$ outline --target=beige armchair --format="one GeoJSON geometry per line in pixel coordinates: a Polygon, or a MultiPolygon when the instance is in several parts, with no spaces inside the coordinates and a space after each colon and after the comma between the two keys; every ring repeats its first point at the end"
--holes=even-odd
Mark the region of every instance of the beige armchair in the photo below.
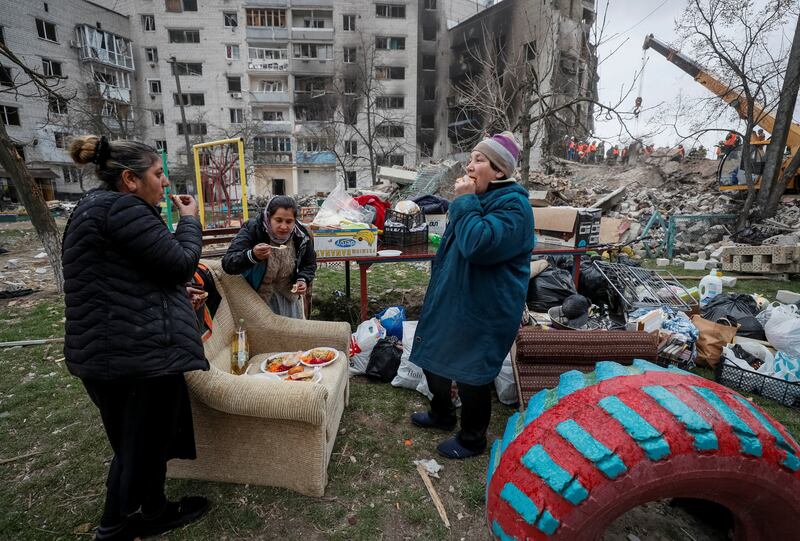
{"type": "Polygon", "coordinates": [[[172,477],[283,487],[311,496],[323,496],[327,480],[327,468],[343,411],[349,399],[349,389],[347,352],[351,332],[348,323],[289,319],[275,315],[242,277],[224,274],[218,261],[203,261],[213,272],[222,300],[213,320],[213,334],[205,345],[205,352],[211,366],[210,370],[187,373],[186,378],[192,403],[197,455],[197,460],[174,460],[169,462],[168,475],[172,477]],[[229,372],[231,336],[239,319],[244,319],[249,338],[251,358],[274,352],[304,350],[319,346],[333,347],[340,351],[340,358],[331,365],[321,368],[322,379],[319,383],[276,381],[233,375],[229,372]]]}

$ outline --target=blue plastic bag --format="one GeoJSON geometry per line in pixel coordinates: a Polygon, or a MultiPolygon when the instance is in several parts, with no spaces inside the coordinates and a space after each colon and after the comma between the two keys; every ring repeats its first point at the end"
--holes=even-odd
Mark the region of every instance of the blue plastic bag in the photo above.
{"type": "Polygon", "coordinates": [[[403,330],[403,322],[405,321],[406,317],[405,309],[401,306],[393,306],[385,309],[376,316],[386,331],[387,336],[394,336],[401,340],[402,340],[403,330]]]}

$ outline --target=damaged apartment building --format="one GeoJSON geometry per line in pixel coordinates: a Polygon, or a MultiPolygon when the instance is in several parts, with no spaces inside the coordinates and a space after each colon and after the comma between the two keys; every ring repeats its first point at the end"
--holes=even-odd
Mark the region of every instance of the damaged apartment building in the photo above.
{"type": "Polygon", "coordinates": [[[421,145],[432,145],[434,158],[441,158],[460,151],[468,151],[484,133],[510,128],[523,139],[523,148],[529,150],[531,168],[536,169],[543,156],[561,152],[565,135],[584,137],[593,130],[593,109],[589,100],[596,99],[597,91],[596,55],[591,40],[591,33],[596,14],[594,0],[504,0],[493,5],[448,30],[446,46],[441,46],[439,52],[448,70],[438,72],[438,86],[449,90],[422,112],[431,115],[428,126],[423,121],[420,136],[421,145]]]}
{"type": "MultiPolygon", "coordinates": [[[[0,71],[0,117],[50,198],[75,198],[92,183],[73,167],[65,149],[70,135],[88,132],[140,139],[166,152],[172,180],[194,184],[187,173],[187,145],[239,136],[244,137],[249,195],[302,194],[331,191],[338,181],[350,189],[372,185],[378,165],[411,168],[464,151],[484,131],[505,128],[478,108],[462,105],[454,88],[469,78],[483,76],[487,70],[481,58],[497,57],[495,50],[508,51],[497,73],[506,93],[521,79],[519,68],[536,66],[541,93],[556,93],[555,104],[594,95],[595,71],[589,36],[595,15],[594,2],[586,0],[241,0],[134,0],[107,5],[87,0],[13,2],[0,0],[0,38],[34,70],[64,76],[65,95],[77,93],[69,103],[16,96],[12,88],[20,71],[3,60],[0,71]]],[[[559,144],[564,134],[581,135],[592,129],[592,109],[583,101],[531,127],[535,135],[530,154],[534,168],[544,150],[559,144]]],[[[532,92],[509,99],[506,123],[521,134],[520,114],[532,92]]],[[[10,191],[12,179],[0,179],[10,191]]]]}

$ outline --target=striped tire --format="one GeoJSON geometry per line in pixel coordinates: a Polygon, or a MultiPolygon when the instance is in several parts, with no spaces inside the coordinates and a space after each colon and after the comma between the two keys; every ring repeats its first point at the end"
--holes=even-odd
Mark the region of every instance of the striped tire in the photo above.
{"type": "Polygon", "coordinates": [[[525,412],[515,414],[509,421],[503,438],[493,444],[487,476],[487,520],[492,533],[500,540],[551,539],[596,540],[619,515],[640,504],[665,498],[684,497],[709,500],[727,507],[735,518],[735,540],[800,539],[797,522],[800,511],[800,448],[783,426],[739,394],[705,379],[677,369],[666,369],[638,359],[629,368],[612,362],[598,362],[596,371],[589,374],[573,371],[562,374],[558,388],[545,390],[532,397],[525,412]]]}

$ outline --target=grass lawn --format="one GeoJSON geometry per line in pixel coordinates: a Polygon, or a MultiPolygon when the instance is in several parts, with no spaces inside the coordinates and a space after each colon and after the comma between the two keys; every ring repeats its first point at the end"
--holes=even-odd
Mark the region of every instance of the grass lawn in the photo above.
{"type": "MultiPolygon", "coordinates": [[[[168,492],[174,496],[190,493],[208,495],[215,505],[206,520],[169,535],[169,539],[215,540],[234,539],[372,540],[379,539],[432,539],[476,540],[489,539],[483,515],[484,480],[488,456],[462,462],[439,460],[445,468],[433,482],[443,501],[453,527],[446,531],[411,461],[436,457],[435,446],[444,435],[413,428],[407,419],[410,412],[426,408],[426,399],[416,392],[372,383],[358,376],[352,380],[351,402],[343,417],[329,469],[330,483],[323,499],[307,498],[282,489],[169,479],[168,492]]],[[[79,382],[64,367],[60,345],[0,350],[0,512],[0,539],[90,539],[90,529],[98,524],[104,493],[104,479],[111,455],[98,414],[79,382]]],[[[63,303],[59,296],[41,295],[0,302],[0,341],[63,336],[63,303]]],[[[419,306],[428,277],[426,265],[385,263],[370,269],[370,307],[373,312],[395,303],[419,306]]],[[[314,292],[315,313],[354,322],[358,313],[358,272],[352,272],[354,299],[348,300],[336,292],[345,290],[342,268],[321,268],[314,292]]],[[[756,401],[800,439],[800,413],[756,397],[756,401]]],[[[489,440],[501,437],[506,421],[515,410],[495,402],[489,440]]],[[[785,282],[742,281],[737,289],[763,292],[799,286],[785,282]]],[[[410,318],[416,318],[418,308],[410,308],[410,318]]]]}

